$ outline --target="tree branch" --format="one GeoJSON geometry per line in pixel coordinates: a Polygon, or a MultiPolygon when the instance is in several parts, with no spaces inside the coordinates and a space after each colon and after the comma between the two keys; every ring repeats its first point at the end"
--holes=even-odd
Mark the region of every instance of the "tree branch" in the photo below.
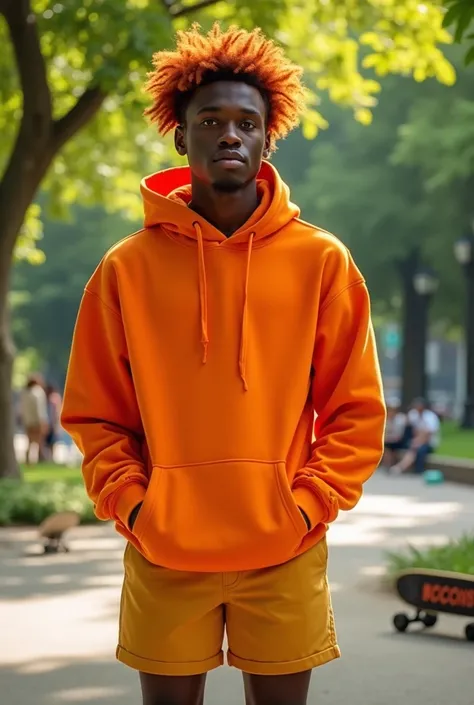
{"type": "Polygon", "coordinates": [[[171,14],[172,7],[174,3],[174,0],[161,0],[162,3],[166,11],[171,14]]]}
{"type": "Polygon", "coordinates": [[[80,97],[68,113],[53,123],[53,149],[55,154],[61,149],[64,144],[92,119],[101,107],[107,95],[93,81],[80,97]]]}
{"type": "Polygon", "coordinates": [[[208,7],[218,4],[219,0],[201,0],[195,4],[194,5],[184,6],[180,3],[174,11],[173,6],[166,3],[169,9],[172,18],[175,19],[181,17],[188,16],[195,13],[200,11],[208,7]]]}
{"type": "Polygon", "coordinates": [[[51,124],[52,114],[52,101],[47,79],[45,62],[40,47],[36,17],[31,9],[30,0],[3,0],[0,4],[0,11],[6,19],[15,55],[23,96],[23,120],[34,120],[34,129],[36,133],[41,133],[44,138],[51,124]]]}

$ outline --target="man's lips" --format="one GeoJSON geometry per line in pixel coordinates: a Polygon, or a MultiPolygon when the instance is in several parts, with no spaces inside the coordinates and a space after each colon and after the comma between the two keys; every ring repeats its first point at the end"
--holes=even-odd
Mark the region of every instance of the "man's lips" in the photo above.
{"type": "Polygon", "coordinates": [[[216,157],[214,161],[219,162],[225,161],[226,162],[235,162],[244,163],[245,161],[244,157],[240,153],[236,152],[226,151],[227,152],[222,152],[216,157]]]}

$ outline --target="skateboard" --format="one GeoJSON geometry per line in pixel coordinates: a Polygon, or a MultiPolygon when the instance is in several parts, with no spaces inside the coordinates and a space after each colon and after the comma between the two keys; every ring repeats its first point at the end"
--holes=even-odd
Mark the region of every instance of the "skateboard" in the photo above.
{"type": "MultiPolygon", "coordinates": [[[[428,628],[432,627],[437,623],[438,613],[443,613],[474,618],[474,575],[424,569],[415,569],[401,573],[398,577],[396,584],[397,591],[402,600],[416,608],[416,614],[412,617],[404,613],[397,613],[393,618],[393,623],[396,630],[400,632],[405,632],[411,623],[419,622],[428,628]]],[[[466,640],[474,642],[474,622],[467,624],[465,631],[466,640]]]]}
{"type": "Polygon", "coordinates": [[[76,526],[80,523],[80,516],[75,512],[69,510],[64,512],[56,513],[46,518],[39,527],[39,533],[40,537],[43,541],[43,548],[45,554],[64,552],[69,552],[69,548],[64,539],[64,534],[70,529],[76,526]]]}

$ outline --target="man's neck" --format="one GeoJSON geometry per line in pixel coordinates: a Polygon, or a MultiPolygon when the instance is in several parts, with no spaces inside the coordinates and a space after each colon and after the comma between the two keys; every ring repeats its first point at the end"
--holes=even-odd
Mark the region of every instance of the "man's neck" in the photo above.
{"type": "Polygon", "coordinates": [[[238,230],[250,217],[258,205],[258,198],[256,180],[233,193],[220,192],[198,182],[192,184],[192,200],[189,205],[190,208],[203,217],[228,237],[238,230]]]}

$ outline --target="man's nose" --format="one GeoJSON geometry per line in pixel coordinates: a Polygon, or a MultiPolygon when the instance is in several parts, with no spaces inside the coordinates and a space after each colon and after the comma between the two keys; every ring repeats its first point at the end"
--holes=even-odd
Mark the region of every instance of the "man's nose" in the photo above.
{"type": "Polygon", "coordinates": [[[224,130],[219,139],[219,147],[239,147],[242,145],[242,141],[234,124],[230,123],[226,125],[224,130]]]}

